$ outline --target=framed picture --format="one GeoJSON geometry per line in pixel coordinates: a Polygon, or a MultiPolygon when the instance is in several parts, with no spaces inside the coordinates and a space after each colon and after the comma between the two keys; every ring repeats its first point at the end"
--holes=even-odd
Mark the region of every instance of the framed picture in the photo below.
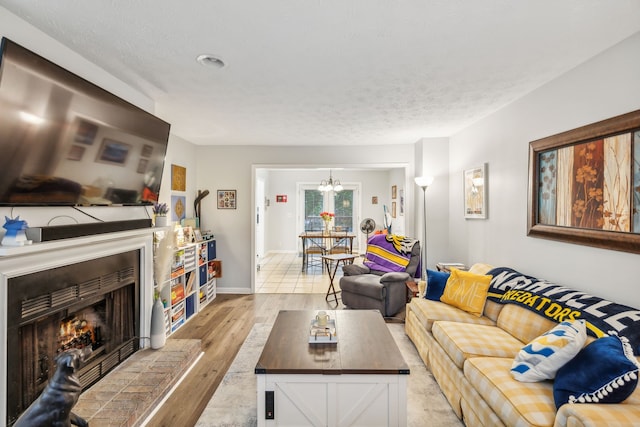
{"type": "Polygon", "coordinates": [[[392,202],[392,206],[391,213],[392,218],[396,218],[396,202],[394,202],[396,201],[392,202]]]}
{"type": "Polygon", "coordinates": [[[528,235],[615,250],[640,253],[640,109],[626,114],[534,141],[529,143],[529,178],[528,235]]]}
{"type": "Polygon", "coordinates": [[[85,147],[76,145],[72,145],[67,155],[67,160],[79,161],[81,160],[83,156],[85,151],[85,147]]]}
{"type": "Polygon", "coordinates": [[[399,191],[399,215],[402,216],[404,215],[404,191],[405,190],[401,189],[399,191]]]}
{"type": "Polygon", "coordinates": [[[487,185],[486,174],[487,164],[470,169],[464,170],[464,217],[468,219],[487,219],[487,185]]]}
{"type": "Polygon", "coordinates": [[[96,137],[98,131],[98,127],[96,124],[89,122],[85,120],[78,120],[78,126],[74,138],[74,143],[79,143],[87,145],[92,145],[96,137]]]}
{"type": "Polygon", "coordinates": [[[287,201],[287,195],[276,195],[276,203],[286,203],[287,201]]]}
{"type": "Polygon", "coordinates": [[[378,197],[376,196],[372,196],[372,202],[370,202],[374,205],[378,204],[378,197]]]}
{"type": "Polygon", "coordinates": [[[153,146],[151,145],[146,144],[142,146],[141,156],[144,157],[151,157],[153,150],[153,146]]]}
{"type": "Polygon", "coordinates": [[[171,211],[172,221],[177,222],[175,221],[180,221],[185,218],[186,210],[186,200],[185,196],[171,196],[171,211]]]}
{"type": "Polygon", "coordinates": [[[391,197],[392,199],[396,199],[397,197],[397,186],[395,185],[394,184],[391,188],[391,197]]]}
{"type": "Polygon", "coordinates": [[[201,242],[203,239],[200,229],[194,229],[194,237],[196,242],[201,242]]]}
{"type": "Polygon", "coordinates": [[[171,169],[172,173],[171,184],[171,189],[174,191],[186,191],[186,168],[181,166],[171,164],[171,169]]]}
{"type": "Polygon", "coordinates": [[[148,159],[142,158],[138,160],[139,161],[137,169],[137,173],[141,174],[145,173],[148,165],[148,159]]]}
{"type": "Polygon", "coordinates": [[[236,190],[217,190],[217,209],[236,209],[236,190]]]}
{"type": "Polygon", "coordinates": [[[126,162],[129,153],[132,145],[106,138],[103,141],[97,157],[96,161],[104,163],[109,163],[123,166],[126,162]]]}

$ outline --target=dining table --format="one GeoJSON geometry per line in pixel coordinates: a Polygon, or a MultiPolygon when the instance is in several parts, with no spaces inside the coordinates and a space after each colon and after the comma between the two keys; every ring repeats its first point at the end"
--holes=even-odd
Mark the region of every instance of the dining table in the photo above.
{"type": "Polygon", "coordinates": [[[302,242],[302,271],[306,270],[308,261],[307,250],[312,244],[316,246],[318,241],[322,241],[322,246],[327,254],[342,253],[353,254],[353,241],[356,237],[356,233],[341,231],[305,231],[299,235],[302,242]]]}

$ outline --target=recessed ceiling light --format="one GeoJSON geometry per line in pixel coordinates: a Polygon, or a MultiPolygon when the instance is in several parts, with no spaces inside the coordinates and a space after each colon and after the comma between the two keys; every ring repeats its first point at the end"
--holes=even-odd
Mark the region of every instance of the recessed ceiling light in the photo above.
{"type": "Polygon", "coordinates": [[[213,55],[207,54],[200,54],[196,59],[200,64],[208,66],[212,66],[218,68],[222,68],[226,65],[223,60],[213,55]]]}

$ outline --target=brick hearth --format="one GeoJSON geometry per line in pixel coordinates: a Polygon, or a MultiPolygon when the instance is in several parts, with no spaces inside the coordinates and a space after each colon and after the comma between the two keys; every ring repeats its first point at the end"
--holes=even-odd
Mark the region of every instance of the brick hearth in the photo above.
{"type": "Polygon", "coordinates": [[[74,409],[75,413],[89,421],[91,427],[131,427],[140,425],[162,400],[187,370],[197,359],[201,351],[201,340],[191,340],[169,339],[164,347],[158,350],[144,349],[135,353],[97,383],[82,394],[74,409]]]}

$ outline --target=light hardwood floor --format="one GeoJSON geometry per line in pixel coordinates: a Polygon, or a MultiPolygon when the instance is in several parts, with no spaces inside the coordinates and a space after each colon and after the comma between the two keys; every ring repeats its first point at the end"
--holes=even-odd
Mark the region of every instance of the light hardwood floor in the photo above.
{"type": "MultiPolygon", "coordinates": [[[[326,303],[324,293],[277,293],[279,294],[220,295],[201,312],[168,339],[201,339],[204,355],[170,397],[147,425],[151,427],[161,426],[168,427],[189,427],[194,426],[225,374],[254,323],[274,322],[278,312],[282,310],[305,310],[336,309],[335,304],[326,303]]],[[[338,309],[344,308],[339,302],[338,309]]]]}

